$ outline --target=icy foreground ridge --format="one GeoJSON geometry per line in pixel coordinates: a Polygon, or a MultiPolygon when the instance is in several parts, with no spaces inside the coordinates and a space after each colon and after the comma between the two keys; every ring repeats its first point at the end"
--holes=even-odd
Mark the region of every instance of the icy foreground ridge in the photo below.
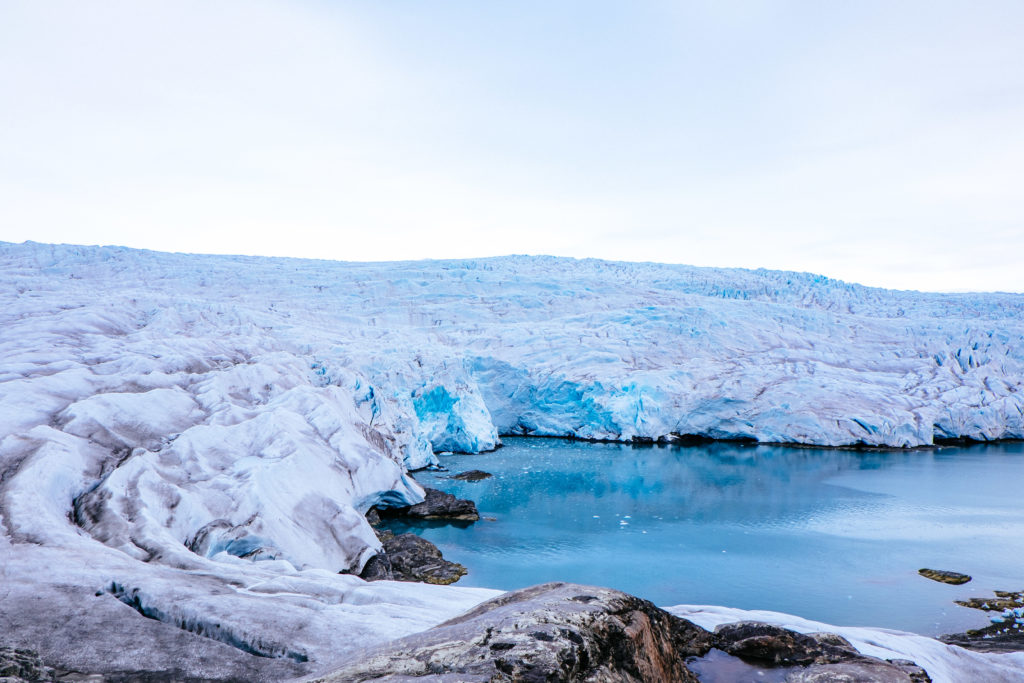
{"type": "MultiPolygon", "coordinates": [[[[298,669],[274,671],[271,679],[335,661],[350,648],[426,628],[493,594],[489,591],[364,582],[352,575],[381,547],[362,515],[373,504],[402,505],[421,501],[422,491],[406,472],[437,462],[435,451],[483,451],[499,446],[499,433],[645,440],[684,434],[778,442],[917,446],[939,437],[1024,438],[1024,295],[931,295],[864,288],[803,274],[527,257],[377,264],[166,254],[122,249],[0,243],[0,582],[0,617],[14,618],[40,594],[53,593],[47,614],[21,624],[53,639],[50,655],[59,658],[84,628],[95,665],[114,667],[125,628],[150,629],[170,623],[175,638],[199,638],[235,674],[232,657],[255,653],[298,669]],[[151,616],[141,627],[124,614],[151,616]],[[353,636],[337,643],[340,629],[353,636]]],[[[174,644],[162,644],[168,661],[176,661],[174,644]]]]}

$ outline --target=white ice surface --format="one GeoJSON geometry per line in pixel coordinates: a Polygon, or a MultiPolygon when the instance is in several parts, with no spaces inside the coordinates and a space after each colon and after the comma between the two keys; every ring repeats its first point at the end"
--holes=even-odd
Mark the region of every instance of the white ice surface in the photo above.
{"type": "Polygon", "coordinates": [[[493,593],[481,590],[366,583],[336,571],[356,571],[380,546],[361,513],[374,503],[409,504],[423,494],[406,472],[436,462],[434,451],[478,452],[499,446],[499,434],[523,433],[608,439],[657,438],[678,434],[834,445],[857,443],[902,446],[929,444],[935,437],[1024,438],[1024,296],[1003,294],[940,295],[863,288],[806,274],[526,257],[372,264],[155,253],[125,249],[0,243],[0,544],[9,605],[34,592],[83,590],[137,599],[174,624],[202,624],[230,641],[271,643],[273,653],[301,651],[320,664],[336,661],[348,649],[431,626],[493,593]],[[323,645],[329,632],[352,633],[342,644],[323,645]]]}

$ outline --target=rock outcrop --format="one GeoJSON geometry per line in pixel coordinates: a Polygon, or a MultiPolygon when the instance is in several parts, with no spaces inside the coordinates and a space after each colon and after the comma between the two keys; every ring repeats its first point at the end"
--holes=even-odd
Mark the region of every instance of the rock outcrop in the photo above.
{"type": "Polygon", "coordinates": [[[980,652],[991,652],[995,653],[1024,651],[1024,591],[996,591],[993,598],[972,598],[965,600],[955,600],[957,604],[991,613],[989,625],[983,628],[970,630],[963,633],[943,635],[938,639],[947,643],[980,652]]]}
{"type": "MultiPolygon", "coordinates": [[[[470,683],[492,681],[554,682],[558,681],[696,683],[699,679],[687,665],[717,648],[754,663],[754,669],[774,669],[794,683],[834,681],[870,681],[876,683],[928,683],[928,674],[910,661],[886,661],[862,655],[844,639],[832,634],[804,635],[766,624],[747,622],[722,626],[714,633],[660,609],[649,602],[616,590],[562,583],[547,583],[502,595],[428,631],[403,638],[363,654],[348,665],[317,681],[328,683],[376,681],[394,683],[421,679],[446,683],[470,683]]],[[[714,664],[701,663],[702,675],[713,673],[714,664]]]]}
{"type": "Polygon", "coordinates": [[[740,657],[746,660],[756,660],[775,666],[806,666],[814,664],[827,664],[847,661],[861,656],[848,641],[834,634],[802,634],[776,626],[758,622],[738,622],[718,627],[715,632],[719,648],[731,655],[740,657]]]}
{"type": "Polygon", "coordinates": [[[470,500],[458,499],[453,495],[436,489],[423,487],[426,495],[424,501],[410,506],[377,509],[381,518],[405,517],[412,519],[435,520],[471,521],[478,521],[480,517],[474,502],[470,500]]]}
{"type": "Polygon", "coordinates": [[[56,672],[51,668],[44,666],[37,653],[31,650],[10,648],[0,648],[0,683],[20,683],[24,681],[55,681],[56,672]]]}
{"type": "Polygon", "coordinates": [[[413,534],[405,534],[395,535],[387,531],[378,532],[383,544],[382,552],[372,557],[365,565],[360,576],[368,581],[381,580],[413,581],[446,585],[457,581],[468,572],[463,565],[445,560],[440,551],[433,543],[413,534]]]}
{"type": "Polygon", "coordinates": [[[714,635],[687,621],[674,617],[646,601],[614,590],[561,583],[549,583],[509,593],[484,603],[465,614],[422,633],[400,639],[319,680],[326,681],[407,681],[422,677],[444,682],[509,681],[698,681],[685,665],[685,656],[703,654],[712,646],[714,635]]]}

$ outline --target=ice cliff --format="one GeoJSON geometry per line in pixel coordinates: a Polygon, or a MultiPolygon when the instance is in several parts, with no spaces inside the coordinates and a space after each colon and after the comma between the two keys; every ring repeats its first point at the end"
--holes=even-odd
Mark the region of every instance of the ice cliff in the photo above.
{"type": "Polygon", "coordinates": [[[498,447],[501,433],[644,440],[686,435],[814,444],[924,445],[938,438],[1024,438],[1024,296],[1007,294],[926,294],[865,288],[807,274],[529,257],[376,264],[156,253],[129,249],[0,243],[0,552],[6,598],[0,613],[56,640],[67,629],[90,631],[97,663],[119,661],[102,648],[123,635],[122,611],[131,609],[227,648],[300,663],[306,658],[326,665],[357,645],[425,628],[492,594],[486,591],[387,584],[370,586],[338,571],[357,571],[380,546],[362,515],[370,505],[417,503],[423,492],[406,472],[437,462],[436,451],[478,452],[498,447]],[[34,623],[19,617],[37,594],[53,601],[53,616],[34,623]],[[355,625],[354,641],[326,648],[331,633],[355,625]]]}

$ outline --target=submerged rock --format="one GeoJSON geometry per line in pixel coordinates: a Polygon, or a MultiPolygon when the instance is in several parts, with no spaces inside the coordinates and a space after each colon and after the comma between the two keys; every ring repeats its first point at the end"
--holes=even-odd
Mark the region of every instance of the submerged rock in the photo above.
{"type": "Polygon", "coordinates": [[[423,487],[426,495],[423,502],[410,506],[394,508],[384,508],[378,510],[380,517],[404,517],[429,520],[444,519],[462,521],[479,521],[479,514],[475,504],[472,500],[458,499],[453,495],[436,489],[423,487]]]}
{"type": "Polygon", "coordinates": [[[471,470],[463,472],[451,476],[450,478],[452,479],[471,482],[478,481],[490,478],[493,476],[491,473],[480,470],[471,470]]]}
{"type": "Polygon", "coordinates": [[[813,666],[789,673],[785,679],[785,683],[930,683],[931,679],[924,670],[911,663],[909,668],[897,663],[905,660],[884,661],[875,659],[866,658],[862,661],[848,662],[813,666]]]}
{"type": "Polygon", "coordinates": [[[383,544],[382,552],[372,557],[365,565],[360,576],[368,581],[383,580],[411,581],[447,585],[457,581],[468,572],[463,565],[445,560],[440,551],[433,543],[413,534],[394,535],[389,532],[382,532],[381,537],[383,544]]]}
{"type": "Polygon", "coordinates": [[[971,581],[972,577],[968,575],[950,571],[923,568],[918,570],[918,574],[935,581],[955,585],[960,585],[971,581]]]}

